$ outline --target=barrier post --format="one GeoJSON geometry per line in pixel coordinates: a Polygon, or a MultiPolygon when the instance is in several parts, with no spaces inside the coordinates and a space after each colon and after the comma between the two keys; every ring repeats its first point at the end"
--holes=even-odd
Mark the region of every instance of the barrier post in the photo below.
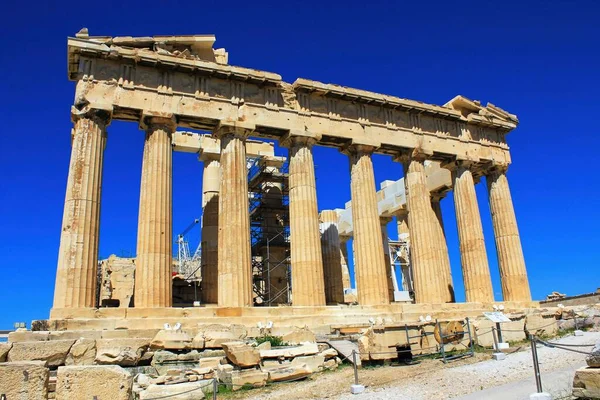
{"type": "Polygon", "coordinates": [[[535,378],[536,382],[537,389],[537,393],[541,393],[543,392],[540,372],[539,367],[539,363],[536,344],[537,339],[536,339],[535,335],[531,334],[530,337],[532,353],[533,362],[535,378]]]}

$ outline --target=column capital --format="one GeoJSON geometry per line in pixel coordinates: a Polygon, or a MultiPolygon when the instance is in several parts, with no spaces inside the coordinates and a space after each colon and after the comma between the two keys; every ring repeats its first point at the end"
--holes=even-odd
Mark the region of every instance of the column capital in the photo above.
{"type": "Polygon", "coordinates": [[[143,111],[140,119],[139,126],[140,129],[145,131],[150,129],[154,129],[161,128],[168,132],[175,132],[177,125],[177,121],[175,116],[171,113],[157,113],[155,112],[143,111]]]}
{"type": "Polygon", "coordinates": [[[231,135],[245,140],[254,132],[256,128],[255,124],[242,121],[220,121],[216,128],[213,131],[213,137],[220,139],[227,135],[231,135]]]}
{"type": "Polygon", "coordinates": [[[509,164],[495,164],[490,167],[484,171],[485,176],[492,175],[499,175],[506,174],[509,166],[509,164]]]}
{"type": "Polygon", "coordinates": [[[380,223],[382,226],[386,225],[392,221],[393,219],[393,217],[387,216],[380,216],[379,219],[380,219],[380,223]]]}
{"type": "Polygon", "coordinates": [[[295,145],[302,145],[306,146],[310,148],[319,141],[321,140],[321,135],[311,132],[304,130],[290,130],[290,132],[286,134],[280,139],[279,144],[282,147],[291,147],[295,145]]]}
{"type": "Polygon", "coordinates": [[[74,124],[81,119],[91,119],[100,125],[105,127],[109,125],[112,119],[113,109],[112,107],[103,105],[87,105],[82,108],[78,108],[75,106],[71,106],[71,119],[74,124]]]}
{"type": "Polygon", "coordinates": [[[434,202],[439,202],[444,198],[445,198],[449,190],[447,190],[445,191],[435,192],[431,192],[431,201],[434,202]]]}
{"type": "Polygon", "coordinates": [[[412,161],[418,161],[423,162],[428,160],[433,153],[424,150],[420,148],[415,148],[413,149],[407,149],[403,151],[399,151],[393,158],[393,161],[401,163],[406,164],[412,161]]]}
{"type": "Polygon", "coordinates": [[[347,155],[372,155],[380,146],[380,142],[373,142],[369,143],[365,142],[357,142],[353,141],[352,143],[345,146],[339,151],[347,155]]]}

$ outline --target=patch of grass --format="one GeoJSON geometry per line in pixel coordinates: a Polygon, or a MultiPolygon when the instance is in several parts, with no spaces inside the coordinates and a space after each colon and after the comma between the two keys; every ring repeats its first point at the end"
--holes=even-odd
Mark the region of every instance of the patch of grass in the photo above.
{"type": "Polygon", "coordinates": [[[289,345],[285,342],[284,342],[280,336],[264,335],[265,336],[258,337],[255,339],[257,343],[259,345],[265,342],[270,342],[272,347],[284,346],[289,345]]]}

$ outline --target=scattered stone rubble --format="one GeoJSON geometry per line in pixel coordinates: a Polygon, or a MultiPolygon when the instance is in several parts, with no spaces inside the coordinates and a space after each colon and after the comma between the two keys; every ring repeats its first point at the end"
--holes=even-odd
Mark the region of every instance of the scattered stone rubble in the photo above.
{"type": "MultiPolygon", "coordinates": [[[[247,387],[262,387],[271,382],[283,382],[304,379],[314,373],[336,369],[349,354],[333,342],[337,339],[350,344],[356,343],[362,361],[377,361],[395,358],[396,347],[409,347],[413,355],[435,353],[440,349],[434,335],[435,322],[414,323],[407,326],[378,319],[366,326],[333,326],[325,341],[319,341],[308,328],[287,327],[255,328],[237,324],[228,325],[212,324],[183,329],[178,323],[172,327],[166,323],[163,329],[132,329],[69,331],[33,331],[19,330],[9,334],[9,343],[0,343],[0,394],[6,394],[7,398],[56,399],[83,399],[98,398],[143,400],[166,396],[176,399],[198,399],[212,392],[214,380],[235,390],[247,387]],[[275,347],[267,340],[259,344],[256,339],[267,335],[280,338],[286,345],[275,347]]],[[[552,335],[575,318],[580,325],[586,320],[594,330],[600,323],[600,308],[588,307],[569,309],[541,309],[535,312],[507,314],[511,321],[502,324],[504,341],[521,341],[529,334],[552,335]]],[[[577,372],[574,384],[574,394],[591,397],[599,391],[600,351],[600,345],[588,360],[589,366],[577,372]]],[[[494,342],[490,331],[494,323],[482,318],[472,318],[470,326],[475,343],[490,348],[494,342]]],[[[469,345],[467,334],[460,342],[447,344],[446,350],[465,348],[469,345]]]]}
{"type": "Polygon", "coordinates": [[[580,399],[600,399],[600,342],[598,342],[590,354],[586,359],[588,366],[580,368],[575,373],[573,384],[573,397],[580,399]]]}

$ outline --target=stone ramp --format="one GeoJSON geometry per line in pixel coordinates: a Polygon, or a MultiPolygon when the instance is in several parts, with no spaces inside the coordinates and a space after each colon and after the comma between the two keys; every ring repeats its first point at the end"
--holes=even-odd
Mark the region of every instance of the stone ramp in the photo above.
{"type": "MultiPolygon", "coordinates": [[[[358,354],[358,345],[355,343],[348,340],[325,340],[324,342],[328,344],[338,352],[340,358],[348,360],[351,363],[353,363],[352,351],[355,350],[358,354]]],[[[361,366],[360,356],[357,354],[356,356],[357,366],[361,366]]]]}

